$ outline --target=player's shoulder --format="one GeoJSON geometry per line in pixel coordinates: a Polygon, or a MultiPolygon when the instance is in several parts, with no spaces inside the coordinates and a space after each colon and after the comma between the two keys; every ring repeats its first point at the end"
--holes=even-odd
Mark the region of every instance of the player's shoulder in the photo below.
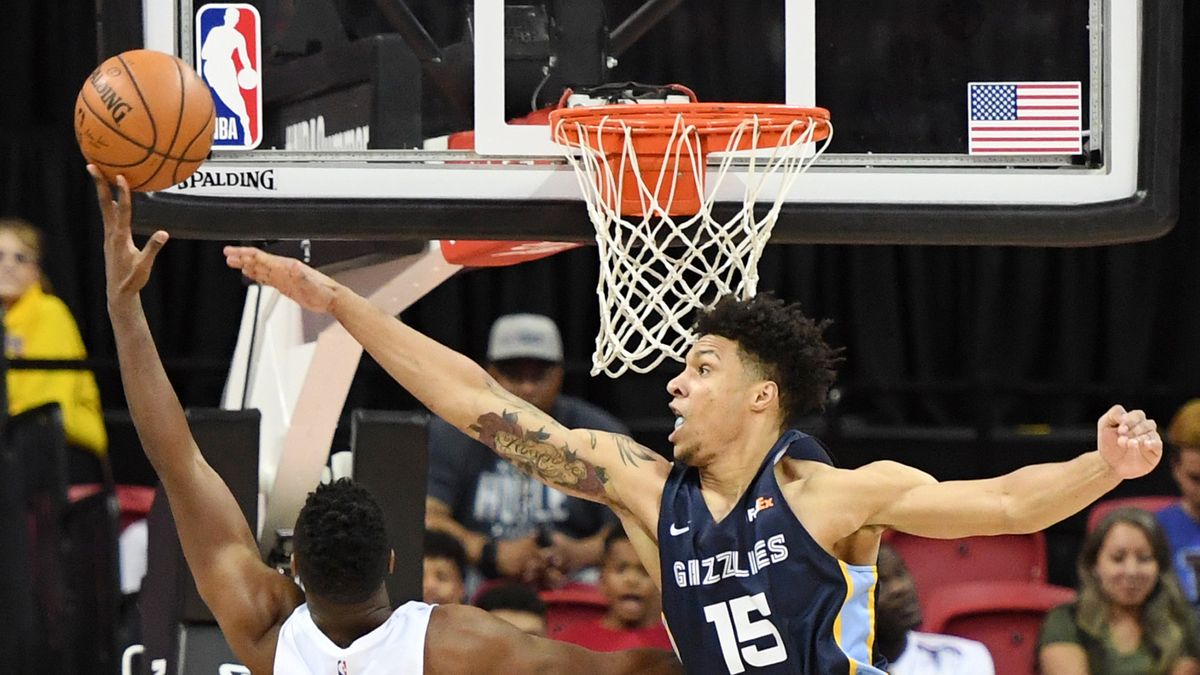
{"type": "Polygon", "coordinates": [[[286,633],[296,631],[294,618],[305,609],[303,593],[295,582],[288,577],[263,566],[261,593],[255,595],[255,609],[225,617],[222,621],[222,631],[232,650],[252,672],[272,672],[277,659],[281,641],[287,642],[286,633]]]}
{"type": "Polygon", "coordinates": [[[292,578],[268,568],[267,573],[273,576],[268,582],[269,586],[268,595],[273,598],[272,602],[275,608],[273,625],[281,626],[294,615],[297,610],[304,606],[305,601],[304,592],[292,578]]]}
{"type": "Polygon", "coordinates": [[[824,479],[876,485],[883,487],[894,485],[906,487],[918,484],[937,482],[934,478],[925,472],[911,466],[892,460],[877,460],[852,469],[835,469],[822,475],[824,479]]]}
{"type": "Polygon", "coordinates": [[[784,495],[798,505],[801,501],[809,502],[815,500],[824,506],[830,506],[829,502],[844,503],[848,500],[853,500],[873,502],[879,499],[890,499],[916,486],[938,482],[933,477],[915,468],[889,460],[875,461],[857,468],[840,468],[813,461],[787,458],[781,460],[777,480],[784,495]]]}
{"type": "Polygon", "coordinates": [[[827,483],[835,484],[883,480],[902,480],[925,474],[916,469],[892,460],[880,460],[852,468],[837,467],[818,461],[788,457],[782,457],[778,464],[778,479],[781,485],[792,484],[799,486],[813,485],[820,487],[827,483]]]}

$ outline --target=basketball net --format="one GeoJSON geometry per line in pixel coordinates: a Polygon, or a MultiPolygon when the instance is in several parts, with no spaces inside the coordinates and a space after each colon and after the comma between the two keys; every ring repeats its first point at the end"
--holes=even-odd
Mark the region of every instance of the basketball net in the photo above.
{"type": "MultiPolygon", "coordinates": [[[[720,147],[704,147],[709,137],[684,112],[675,113],[673,126],[663,126],[666,148],[650,157],[636,137],[641,132],[614,113],[593,124],[560,117],[552,121],[554,138],[569,149],[566,158],[575,171],[595,230],[600,259],[600,275],[597,287],[600,320],[591,373],[616,377],[628,370],[645,374],[669,357],[679,362],[695,337],[690,327],[692,313],[731,293],[743,299],[755,296],[759,279],[757,267],[780,210],[794,183],[823,153],[833,135],[827,120],[797,119],[766,134],[758,115],[742,113],[719,136],[729,136],[718,165],[706,181],[707,152],[722,152],[720,147]],[[720,219],[713,214],[715,198],[736,163],[744,163],[742,206],[730,217],[720,219]],[[774,187],[770,208],[760,217],[755,214],[759,196],[768,185],[774,187]]],[[[649,103],[630,106],[643,109],[660,104],[649,103]]]]}

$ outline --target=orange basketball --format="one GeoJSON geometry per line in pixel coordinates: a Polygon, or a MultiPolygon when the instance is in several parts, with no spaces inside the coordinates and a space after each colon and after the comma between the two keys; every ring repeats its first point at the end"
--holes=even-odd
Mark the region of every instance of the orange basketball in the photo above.
{"type": "Polygon", "coordinates": [[[77,98],[74,123],[76,138],[84,156],[111,180],[123,174],[134,191],[155,191],[180,183],[194,172],[207,157],[212,144],[215,120],[215,108],[208,85],[187,64],[172,55],[148,50],[131,50],[107,59],[86,80],[77,98]]]}

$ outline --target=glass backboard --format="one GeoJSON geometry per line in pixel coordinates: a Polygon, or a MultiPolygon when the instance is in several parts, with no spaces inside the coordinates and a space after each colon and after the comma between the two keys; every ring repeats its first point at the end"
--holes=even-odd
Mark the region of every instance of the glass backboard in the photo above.
{"type": "MultiPolygon", "coordinates": [[[[1167,231],[1174,220],[1179,120],[1180,0],[942,0],[756,0],[731,4],[693,0],[478,0],[472,3],[425,0],[260,0],[239,4],[146,1],[143,14],[147,47],[173,52],[202,68],[206,35],[203,17],[235,7],[254,15],[262,63],[241,65],[261,72],[258,85],[241,92],[261,96],[262,139],[253,150],[215,148],[212,159],[186,183],[142,199],[137,216],[145,227],[170,221],[187,236],[302,238],[537,238],[585,241],[592,237],[575,177],[552,139],[545,117],[567,88],[621,81],[685,84],[703,100],[817,105],[830,109],[835,137],[814,168],[787,195],[774,240],[804,242],[1086,244],[1144,239],[1167,231]],[[208,210],[221,209],[218,226],[208,210]]],[[[736,209],[745,185],[734,177],[716,197],[721,208],[736,209]]]]}

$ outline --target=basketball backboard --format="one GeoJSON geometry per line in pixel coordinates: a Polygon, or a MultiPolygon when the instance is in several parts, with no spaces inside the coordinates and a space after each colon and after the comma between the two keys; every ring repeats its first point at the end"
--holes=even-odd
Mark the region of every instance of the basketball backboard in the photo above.
{"type": "MultiPolygon", "coordinates": [[[[1180,0],[941,0],[759,0],[737,3],[666,0],[477,0],[473,3],[422,1],[260,0],[232,6],[257,10],[261,57],[262,143],[252,151],[217,150],[200,172],[180,186],[142,198],[136,216],[142,228],[168,224],[185,236],[233,238],[512,238],[587,241],[593,237],[575,177],[551,137],[544,115],[568,86],[624,81],[680,82],[708,101],[742,101],[818,105],[830,109],[835,133],[829,149],[788,195],[773,236],[777,242],[958,243],[1073,245],[1138,240],[1162,234],[1174,223],[1179,124],[1180,0]]],[[[145,2],[146,46],[175,53],[194,64],[206,38],[196,20],[205,3],[181,0],[172,4],[145,2]]],[[[716,197],[720,208],[737,209],[745,186],[734,177],[716,197]]]]}

